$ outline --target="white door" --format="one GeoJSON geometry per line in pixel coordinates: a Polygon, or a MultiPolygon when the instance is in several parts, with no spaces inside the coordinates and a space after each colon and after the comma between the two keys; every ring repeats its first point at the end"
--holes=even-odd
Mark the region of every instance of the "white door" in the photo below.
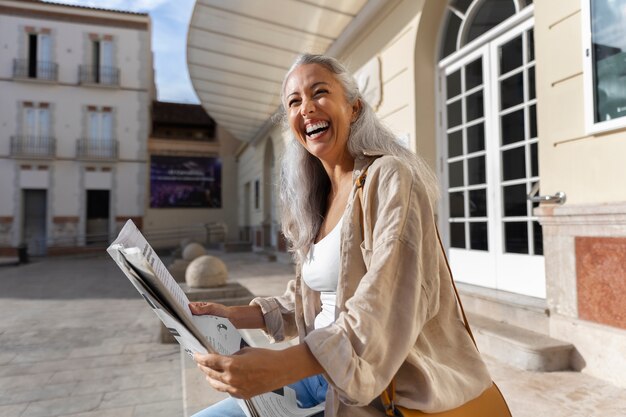
{"type": "Polygon", "coordinates": [[[533,184],[538,181],[536,107],[533,44],[533,20],[529,19],[519,26],[441,69],[442,111],[444,122],[442,152],[443,208],[448,220],[447,228],[444,232],[449,243],[450,262],[456,279],[468,283],[538,297],[545,297],[545,278],[541,227],[532,214],[532,205],[525,199],[533,184]]]}
{"type": "Polygon", "coordinates": [[[52,51],[51,36],[48,34],[39,34],[38,37],[37,59],[38,63],[37,68],[37,78],[52,79],[53,77],[52,51]]]}
{"type": "Polygon", "coordinates": [[[87,145],[89,154],[92,156],[96,156],[109,158],[114,156],[113,135],[113,123],[112,112],[90,111],[88,114],[88,129],[89,135],[87,145]]]}
{"type": "Polygon", "coordinates": [[[114,80],[113,55],[113,42],[104,40],[100,42],[100,79],[103,84],[113,84],[114,80]]]}
{"type": "Polygon", "coordinates": [[[445,168],[442,177],[446,179],[444,189],[448,190],[444,196],[449,222],[447,233],[450,247],[449,253],[451,266],[456,279],[473,284],[491,287],[496,287],[497,275],[495,253],[491,236],[494,231],[494,208],[492,203],[493,185],[487,180],[493,176],[488,159],[488,130],[491,125],[491,115],[488,110],[491,106],[491,85],[489,81],[489,50],[486,46],[479,49],[444,69],[442,84],[445,101],[444,107],[445,121],[445,168]]]}
{"type": "Polygon", "coordinates": [[[48,108],[44,108],[24,107],[24,141],[22,142],[29,152],[37,152],[47,149],[47,144],[49,143],[50,129],[50,113],[48,108]]]}
{"type": "Polygon", "coordinates": [[[88,114],[88,119],[89,123],[88,128],[90,141],[95,142],[107,142],[113,140],[113,121],[111,112],[91,111],[88,114]]]}
{"type": "Polygon", "coordinates": [[[23,225],[22,230],[23,236],[22,240],[27,244],[28,254],[38,256],[45,255],[47,243],[46,220],[47,194],[47,190],[35,190],[25,189],[22,191],[23,211],[23,225]]]}
{"type": "Polygon", "coordinates": [[[536,107],[533,20],[531,19],[490,43],[494,88],[494,116],[493,139],[497,153],[493,153],[493,162],[497,176],[494,180],[497,205],[496,217],[500,231],[495,235],[498,252],[498,288],[507,291],[545,298],[545,270],[541,227],[531,210],[537,206],[526,199],[534,184],[539,181],[538,162],[538,147],[536,107]]]}

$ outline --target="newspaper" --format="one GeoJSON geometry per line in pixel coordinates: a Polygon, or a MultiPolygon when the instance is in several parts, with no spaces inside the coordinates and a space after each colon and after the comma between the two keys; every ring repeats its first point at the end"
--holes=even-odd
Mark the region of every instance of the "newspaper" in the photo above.
{"type": "MultiPolygon", "coordinates": [[[[184,292],[172,277],[165,266],[132,221],[128,220],[116,239],[106,250],[122,271],[185,351],[191,356],[195,353],[216,353],[224,355],[231,355],[245,347],[254,345],[236,329],[228,319],[209,315],[194,316],[189,309],[189,300],[184,292]]],[[[314,415],[324,410],[324,404],[304,409],[298,406],[295,391],[288,386],[281,389],[245,400],[236,399],[248,417],[305,417],[314,415]]]]}

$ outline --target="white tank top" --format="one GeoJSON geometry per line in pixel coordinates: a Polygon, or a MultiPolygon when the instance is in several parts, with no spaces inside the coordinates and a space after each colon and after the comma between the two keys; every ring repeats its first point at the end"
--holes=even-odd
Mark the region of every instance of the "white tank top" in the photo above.
{"type": "Polygon", "coordinates": [[[340,260],[340,237],[341,226],[343,222],[343,217],[330,233],[317,243],[313,245],[309,254],[302,267],[302,277],[308,287],[315,291],[319,291],[322,305],[321,311],[316,317],[314,324],[315,329],[327,326],[335,321],[336,292],[338,283],[339,268],[340,260]]]}

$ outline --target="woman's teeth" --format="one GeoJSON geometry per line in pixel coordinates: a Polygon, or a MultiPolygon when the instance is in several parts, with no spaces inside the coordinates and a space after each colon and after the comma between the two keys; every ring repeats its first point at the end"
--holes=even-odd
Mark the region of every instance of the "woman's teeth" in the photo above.
{"type": "Polygon", "coordinates": [[[310,138],[315,138],[319,136],[328,129],[329,125],[329,123],[324,121],[320,121],[306,126],[306,135],[310,138]]]}

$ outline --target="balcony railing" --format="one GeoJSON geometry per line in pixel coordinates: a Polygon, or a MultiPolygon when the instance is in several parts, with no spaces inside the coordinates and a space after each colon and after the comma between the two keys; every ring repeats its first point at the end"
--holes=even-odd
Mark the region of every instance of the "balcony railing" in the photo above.
{"type": "Polygon", "coordinates": [[[118,141],[114,139],[100,139],[82,138],[77,140],[77,159],[98,160],[116,160],[118,157],[118,141]]]}
{"type": "Polygon", "coordinates": [[[119,80],[120,72],[119,68],[112,67],[82,65],[79,68],[79,79],[81,84],[101,85],[108,86],[119,86],[119,80]]]}
{"type": "Polygon", "coordinates": [[[56,154],[56,138],[45,136],[34,136],[24,135],[22,136],[11,136],[11,147],[10,151],[12,157],[41,158],[54,158],[56,154]]]}
{"type": "Polygon", "coordinates": [[[19,79],[29,79],[49,81],[57,81],[58,69],[58,64],[53,62],[39,61],[32,61],[28,59],[14,59],[13,66],[13,77],[19,79]]]}

